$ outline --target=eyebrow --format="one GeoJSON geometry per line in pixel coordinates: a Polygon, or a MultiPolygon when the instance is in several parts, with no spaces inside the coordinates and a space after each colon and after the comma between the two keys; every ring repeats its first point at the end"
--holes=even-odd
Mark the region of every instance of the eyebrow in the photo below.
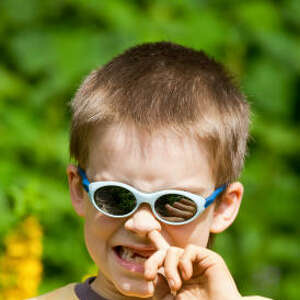
{"type": "Polygon", "coordinates": [[[204,195],[207,190],[207,189],[203,187],[199,187],[183,186],[176,186],[168,189],[181,190],[188,192],[199,195],[204,195]]]}
{"type": "MultiPolygon", "coordinates": [[[[204,195],[207,189],[204,187],[199,187],[181,186],[177,186],[173,187],[166,188],[166,189],[173,190],[180,190],[192,193],[198,195],[204,195]]],[[[80,168],[79,169],[83,174],[84,177],[88,180],[84,170],[80,168]]],[[[95,181],[91,181],[91,182],[100,181],[108,181],[106,180],[98,180],[96,179],[95,181]]],[[[129,183],[128,185],[130,185],[129,183]]]]}

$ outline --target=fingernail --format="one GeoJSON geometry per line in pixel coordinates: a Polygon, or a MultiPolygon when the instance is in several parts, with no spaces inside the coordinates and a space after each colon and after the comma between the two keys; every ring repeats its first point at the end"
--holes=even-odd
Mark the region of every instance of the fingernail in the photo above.
{"type": "Polygon", "coordinates": [[[174,280],[170,279],[169,281],[169,285],[170,287],[174,287],[175,283],[174,280]]]}

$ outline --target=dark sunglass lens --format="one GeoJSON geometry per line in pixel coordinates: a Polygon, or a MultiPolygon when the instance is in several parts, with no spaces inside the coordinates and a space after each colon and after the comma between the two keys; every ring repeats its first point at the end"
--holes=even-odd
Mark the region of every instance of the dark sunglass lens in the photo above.
{"type": "Polygon", "coordinates": [[[182,222],[186,221],[190,219],[195,215],[197,211],[197,207],[196,203],[192,200],[181,195],[173,194],[167,194],[159,198],[155,203],[155,209],[159,216],[163,219],[167,221],[174,222],[182,222]]]}
{"type": "Polygon", "coordinates": [[[129,191],[123,187],[115,186],[108,186],[97,189],[94,195],[94,199],[97,206],[102,210],[110,214],[120,216],[125,215],[130,212],[135,208],[136,204],[136,199],[134,195],[129,191]]]}

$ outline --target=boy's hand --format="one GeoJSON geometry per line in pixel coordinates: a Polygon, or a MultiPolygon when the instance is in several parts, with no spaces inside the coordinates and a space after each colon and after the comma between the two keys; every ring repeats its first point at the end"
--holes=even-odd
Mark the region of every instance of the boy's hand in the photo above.
{"type": "Polygon", "coordinates": [[[172,299],[182,300],[186,299],[190,300],[194,299],[209,300],[236,300],[242,298],[238,291],[233,279],[222,257],[210,250],[205,248],[193,245],[189,245],[184,249],[170,246],[158,231],[151,231],[148,236],[158,250],[145,263],[145,279],[155,281],[155,293],[153,299],[167,300],[172,299]],[[164,269],[164,275],[167,282],[162,278],[162,275],[158,274],[162,266],[164,269]],[[168,282],[169,288],[166,287],[168,282]]]}

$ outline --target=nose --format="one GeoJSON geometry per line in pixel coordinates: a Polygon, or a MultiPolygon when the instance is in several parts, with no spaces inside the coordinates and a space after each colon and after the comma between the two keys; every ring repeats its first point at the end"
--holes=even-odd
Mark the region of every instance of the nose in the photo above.
{"type": "Polygon", "coordinates": [[[124,225],[126,229],[135,233],[142,237],[146,237],[148,233],[154,230],[156,230],[161,231],[161,227],[160,223],[155,217],[152,212],[150,207],[146,204],[142,204],[133,215],[132,215],[126,220],[125,225],[124,225]]]}

